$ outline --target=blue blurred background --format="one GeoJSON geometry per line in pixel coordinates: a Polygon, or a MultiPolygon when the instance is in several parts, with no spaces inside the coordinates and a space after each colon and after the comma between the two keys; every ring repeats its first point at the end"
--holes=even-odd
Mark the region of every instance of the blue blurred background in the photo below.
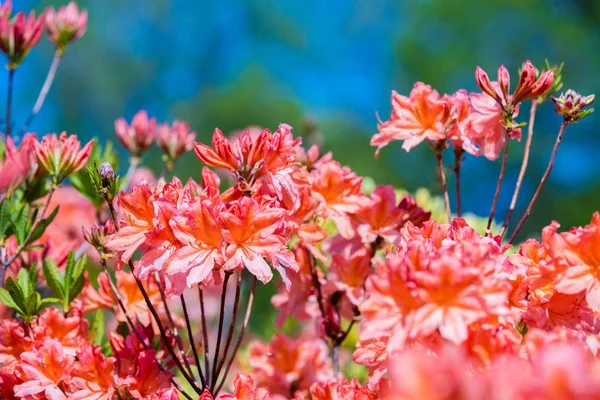
{"type": "MultiPolygon", "coordinates": [[[[425,186],[439,194],[434,157],[426,145],[405,154],[397,142],[383,149],[378,161],[368,142],[377,129],[376,111],[384,120],[389,116],[391,89],[407,95],[415,81],[424,81],[443,93],[451,93],[462,87],[475,92],[474,69],[478,64],[493,76],[499,64],[507,65],[516,83],[517,68],[527,59],[542,67],[546,58],[553,64],[564,62],[564,89],[572,88],[583,93],[599,93],[600,2],[592,0],[489,0],[485,1],[445,0],[385,1],[381,0],[275,1],[212,0],[80,0],[79,5],[89,10],[89,28],[84,38],[68,49],[47,102],[31,128],[40,133],[66,130],[87,137],[113,138],[113,121],[122,115],[129,120],[140,108],[161,120],[188,120],[200,139],[208,141],[215,126],[227,133],[253,124],[274,129],[281,122],[287,122],[302,134],[306,119],[316,122],[323,147],[360,174],[374,177],[378,183],[389,183],[412,190],[425,186]]],[[[600,194],[598,116],[593,116],[568,128],[552,176],[523,233],[535,233],[555,218],[565,227],[588,223],[600,194]]],[[[24,121],[33,105],[52,58],[53,47],[44,39],[16,73],[15,120],[24,121]]],[[[488,214],[501,163],[469,157],[464,166],[463,209],[482,215],[488,214]]],[[[560,121],[547,101],[539,109],[530,165],[520,200],[521,211],[532,195],[546,166],[560,121]]],[[[522,157],[522,144],[511,147],[507,176],[497,216],[504,218],[522,157]]],[[[178,164],[180,177],[198,177],[201,165],[191,154],[178,164]]],[[[30,1],[14,1],[16,9],[42,11],[47,5],[62,6],[66,1],[30,1]]],[[[145,159],[156,172],[161,170],[158,150],[145,159]]],[[[521,121],[527,120],[528,104],[521,109],[521,121]]],[[[0,78],[0,93],[6,92],[6,80],[0,78]]]]}

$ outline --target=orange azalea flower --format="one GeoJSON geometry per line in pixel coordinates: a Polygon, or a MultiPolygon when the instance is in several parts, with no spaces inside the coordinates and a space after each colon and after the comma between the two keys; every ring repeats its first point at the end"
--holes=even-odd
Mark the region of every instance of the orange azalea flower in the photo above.
{"type": "Polygon", "coordinates": [[[409,97],[403,96],[394,91],[392,93],[392,112],[389,120],[380,124],[378,128],[380,133],[373,136],[371,140],[371,146],[377,146],[376,156],[381,149],[394,140],[404,140],[402,148],[409,151],[420,143],[425,140],[435,141],[445,139],[444,126],[450,110],[446,102],[442,101],[438,92],[422,82],[417,82],[414,86],[409,97]]]}
{"type": "Polygon", "coordinates": [[[84,345],[77,353],[77,361],[75,361],[72,375],[73,377],[73,384],[78,387],[78,391],[71,395],[70,399],[77,400],[89,399],[100,400],[111,400],[117,389],[114,380],[114,372],[116,359],[113,357],[105,357],[102,353],[100,346],[90,345],[84,345]]]}
{"type": "Polygon", "coordinates": [[[148,187],[144,185],[133,187],[133,193],[121,192],[118,198],[118,202],[121,216],[120,223],[120,230],[114,234],[105,237],[105,246],[111,250],[123,253],[119,256],[124,263],[128,262],[136,251],[146,240],[146,233],[150,232],[154,227],[154,208],[152,202],[152,193],[148,187]]]}
{"type": "Polygon", "coordinates": [[[24,382],[14,387],[15,396],[22,397],[41,395],[49,399],[64,399],[65,395],[61,388],[62,384],[68,379],[73,367],[73,357],[64,353],[62,345],[58,340],[46,338],[37,346],[31,351],[25,352],[20,355],[21,361],[19,368],[20,373],[24,382]]]}
{"type": "Polygon", "coordinates": [[[160,371],[159,365],[153,350],[144,350],[137,354],[135,365],[135,374],[129,376],[122,381],[123,385],[127,386],[129,393],[136,399],[146,399],[151,398],[150,396],[158,394],[166,389],[170,389],[170,379],[172,375],[169,371],[160,371]]]}
{"type": "Polygon", "coordinates": [[[87,339],[88,325],[87,319],[83,318],[81,310],[76,308],[72,308],[67,317],[54,306],[43,311],[35,321],[33,328],[34,336],[36,340],[42,340],[48,336],[58,341],[61,345],[62,350],[65,354],[74,355],[79,348],[81,341],[87,339]]]}
{"type": "Polygon", "coordinates": [[[276,233],[282,228],[285,216],[285,210],[274,206],[270,203],[259,204],[255,199],[244,197],[238,201],[234,203],[225,211],[220,216],[223,228],[223,236],[228,243],[225,253],[225,262],[223,267],[227,270],[232,270],[244,266],[263,283],[270,281],[272,277],[271,269],[264,258],[276,261],[274,265],[280,272],[284,269],[277,267],[280,262],[296,271],[298,267],[291,252],[287,248],[287,240],[276,233]]]}
{"type": "Polygon", "coordinates": [[[292,397],[295,392],[307,391],[314,382],[326,380],[332,377],[331,365],[328,356],[328,349],[324,342],[319,339],[301,339],[295,340],[282,335],[276,334],[268,345],[260,343],[255,344],[250,351],[248,363],[252,370],[252,377],[257,386],[268,390],[271,395],[279,394],[292,397]]]}
{"type": "Polygon", "coordinates": [[[250,376],[246,374],[238,374],[233,381],[233,386],[234,390],[233,394],[222,394],[217,397],[218,400],[266,400],[270,397],[268,391],[262,388],[256,388],[254,382],[250,376]]]}
{"type": "Polygon", "coordinates": [[[319,382],[312,385],[310,389],[311,400],[339,400],[343,399],[354,400],[375,400],[379,398],[377,391],[370,388],[361,386],[357,379],[353,378],[350,382],[344,379],[331,380],[327,382],[319,382]]]}
{"type": "Polygon", "coordinates": [[[25,334],[25,325],[22,323],[10,318],[0,319],[0,367],[14,364],[18,362],[21,353],[31,350],[32,342],[30,337],[25,334]]]}
{"type": "Polygon", "coordinates": [[[211,200],[199,198],[190,204],[188,209],[180,216],[173,217],[169,222],[175,236],[183,245],[173,255],[166,264],[164,270],[166,274],[171,275],[179,273],[186,273],[186,280],[188,287],[202,282],[209,277],[214,268],[222,266],[223,260],[222,252],[225,244],[222,233],[222,229],[218,217],[223,209],[223,203],[219,202],[213,205],[211,200]]]}
{"type": "Polygon", "coordinates": [[[194,149],[197,157],[204,163],[214,167],[227,169],[231,171],[237,170],[239,166],[239,161],[234,155],[230,144],[226,137],[223,134],[221,130],[215,129],[212,139],[212,145],[214,149],[204,144],[199,142],[194,145],[194,149]]]}
{"type": "Polygon", "coordinates": [[[557,291],[568,294],[584,293],[588,305],[596,313],[600,312],[600,213],[596,212],[593,216],[591,223],[585,227],[573,228],[570,232],[556,233],[559,224],[555,222],[544,230],[550,245],[546,249],[555,262],[560,273],[556,279],[555,286],[557,291]]]}

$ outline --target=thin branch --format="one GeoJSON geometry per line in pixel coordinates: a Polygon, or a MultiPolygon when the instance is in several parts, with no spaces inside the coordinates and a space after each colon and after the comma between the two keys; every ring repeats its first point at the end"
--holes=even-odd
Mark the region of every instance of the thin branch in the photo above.
{"type": "Polygon", "coordinates": [[[512,244],[514,240],[517,236],[528,218],[548,178],[550,174],[555,161],[557,151],[560,144],[566,128],[569,122],[565,118],[562,123],[554,145],[552,151],[550,159],[546,170],[541,179],[537,189],[532,198],[525,212],[511,236],[509,240],[508,239],[508,244],[512,244]]]}
{"type": "Polygon", "coordinates": [[[194,358],[202,385],[202,390],[206,389],[206,383],[199,359],[198,354],[193,335],[192,328],[184,296],[185,295],[181,294],[180,299],[182,306],[183,311],[187,329],[188,337],[193,354],[194,358]]]}
{"type": "Polygon", "coordinates": [[[165,308],[166,315],[170,325],[169,329],[171,330],[175,340],[180,352],[181,358],[183,359],[184,363],[188,370],[190,377],[194,377],[192,369],[188,359],[185,353],[184,346],[173,319],[170,310],[168,306],[167,299],[162,284],[158,275],[156,272],[155,277],[159,290],[161,298],[165,308]]]}
{"type": "Polygon", "coordinates": [[[242,328],[238,337],[236,344],[229,360],[226,367],[221,381],[212,395],[216,397],[219,392],[222,388],[226,380],[226,378],[235,359],[238,351],[243,339],[247,328],[251,313],[256,290],[257,282],[256,276],[254,277],[245,315],[242,328]]]}
{"type": "Polygon", "coordinates": [[[21,129],[19,134],[21,135],[26,132],[29,126],[37,115],[41,109],[53,83],[56,73],[62,57],[62,52],[58,50],[54,54],[53,60],[48,71],[45,81],[41,89],[35,104],[29,116],[24,124],[21,129]]]}
{"type": "Polygon", "coordinates": [[[159,316],[152,303],[141,281],[133,274],[134,267],[131,259],[129,262],[129,266],[135,279],[137,285],[158,327],[163,341],[171,357],[175,362],[184,379],[188,382],[197,394],[201,394],[202,392],[196,384],[194,379],[189,376],[185,368],[181,363],[168,339],[166,331],[159,316]]]}
{"type": "Polygon", "coordinates": [[[230,325],[224,349],[223,356],[221,359],[215,375],[217,379],[225,363],[231,342],[232,341],[239,308],[239,304],[241,291],[242,277],[242,273],[238,272],[237,276],[238,276],[236,287],[236,291],[235,295],[233,311],[230,325]]]}
{"type": "Polygon", "coordinates": [[[455,164],[453,170],[455,174],[456,204],[456,213],[457,217],[461,218],[461,196],[460,179],[461,175],[460,174],[462,163],[462,156],[465,151],[460,148],[454,148],[454,162],[455,164]]]}
{"type": "Polygon", "coordinates": [[[209,350],[209,345],[207,324],[203,293],[201,286],[202,285],[198,285],[199,298],[200,304],[201,314],[202,328],[203,336],[204,358],[206,378],[207,386],[210,381],[210,373],[209,350]]]}
{"type": "Polygon", "coordinates": [[[515,187],[508,212],[502,226],[499,234],[502,236],[506,233],[516,206],[522,183],[527,169],[532,140],[534,131],[534,125],[538,102],[537,99],[533,99],[532,102],[530,112],[530,117],[528,125],[528,134],[525,145],[523,158],[518,178],[515,187]]]}
{"type": "Polygon", "coordinates": [[[6,126],[5,135],[7,139],[11,136],[11,106],[13,94],[13,85],[15,69],[9,67],[8,84],[7,94],[6,111],[6,126]]]}
{"type": "Polygon", "coordinates": [[[508,154],[509,145],[510,141],[510,136],[507,131],[503,150],[503,155],[502,159],[501,168],[495,193],[486,229],[490,229],[495,216],[496,208],[501,188],[505,174],[508,154]]]}
{"type": "Polygon", "coordinates": [[[436,148],[435,153],[438,167],[438,171],[440,175],[445,205],[448,221],[449,223],[451,220],[451,212],[450,203],[447,185],[444,168],[443,163],[442,155],[442,151],[436,148]]]}
{"type": "Polygon", "coordinates": [[[230,277],[232,273],[226,270],[223,283],[220,306],[220,314],[219,318],[217,336],[216,347],[213,360],[213,369],[211,383],[211,388],[215,386],[217,379],[217,372],[222,335],[225,313],[225,307],[227,291],[228,282],[230,277]]]}
{"type": "MultiPolygon", "coordinates": [[[[130,331],[134,333],[141,344],[145,349],[149,349],[149,347],[141,336],[128,313],[120,295],[120,293],[111,278],[105,259],[101,256],[101,264],[109,282],[110,287],[112,292],[116,299],[120,309],[123,313],[130,328],[130,331]]],[[[189,396],[175,380],[173,375],[170,380],[177,390],[184,395],[187,399],[192,400],[191,396],[189,396]]],[[[163,371],[168,370],[159,363],[158,364],[159,368],[163,371]]]]}

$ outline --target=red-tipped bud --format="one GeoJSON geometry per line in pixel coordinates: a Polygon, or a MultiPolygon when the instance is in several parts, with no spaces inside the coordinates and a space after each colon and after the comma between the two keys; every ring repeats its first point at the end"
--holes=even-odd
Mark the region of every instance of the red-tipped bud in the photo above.
{"type": "Polygon", "coordinates": [[[92,149],[93,141],[88,142],[81,150],[81,145],[76,135],[67,136],[66,132],[62,132],[58,138],[56,134],[47,135],[42,138],[42,141],[37,143],[35,147],[35,153],[37,162],[41,169],[49,174],[57,184],[72,173],[77,171],[84,167],[88,160],[92,149]]]}
{"type": "Polygon", "coordinates": [[[544,73],[536,81],[537,71],[530,61],[526,61],[521,73],[518,85],[513,95],[512,102],[513,106],[515,106],[524,100],[541,96],[549,90],[554,80],[554,70],[550,70],[544,73]]]}
{"type": "Polygon", "coordinates": [[[223,168],[232,171],[237,170],[239,166],[238,162],[233,153],[232,147],[227,139],[219,129],[215,129],[212,140],[212,148],[199,142],[194,145],[194,149],[197,157],[205,164],[218,168],[223,168]]]}
{"type": "Polygon", "coordinates": [[[118,140],[121,144],[132,156],[139,157],[151,147],[154,140],[156,124],[156,118],[149,118],[147,112],[141,109],[134,117],[130,126],[122,117],[115,122],[115,130],[118,140]]]}
{"type": "Polygon", "coordinates": [[[101,226],[97,223],[94,223],[89,229],[83,228],[83,235],[86,242],[87,242],[99,251],[101,255],[109,255],[111,252],[107,252],[104,246],[104,237],[115,233],[116,231],[113,221],[110,219],[103,225],[105,226],[101,226]]]}
{"type": "Polygon", "coordinates": [[[502,65],[501,65],[498,70],[498,82],[503,95],[504,99],[508,99],[510,91],[510,76],[508,70],[502,65]]]}
{"type": "Polygon", "coordinates": [[[19,12],[11,22],[10,15],[11,8],[10,3],[5,3],[0,9],[0,49],[9,59],[9,69],[15,69],[22,61],[29,52],[39,41],[43,33],[43,24],[45,16],[43,14],[37,17],[32,10],[27,17],[23,12],[19,12]]]}
{"type": "Polygon", "coordinates": [[[174,121],[172,125],[164,124],[158,124],[156,131],[156,141],[158,146],[171,160],[175,160],[185,153],[193,148],[194,143],[196,136],[195,132],[190,133],[189,123],[184,122],[174,121]]]}
{"type": "Polygon", "coordinates": [[[491,97],[495,99],[498,103],[502,105],[502,99],[493,86],[486,72],[478,66],[476,68],[476,72],[475,76],[477,84],[483,92],[487,94],[491,97]]]}
{"type": "Polygon", "coordinates": [[[49,40],[55,44],[61,50],[65,48],[69,43],[82,37],[87,28],[88,14],[85,10],[80,11],[75,2],[70,2],[66,7],[62,7],[57,11],[50,7],[46,13],[45,22],[49,40]]]}
{"type": "Polygon", "coordinates": [[[558,98],[552,96],[552,100],[555,105],[555,111],[560,115],[570,120],[570,122],[575,122],[592,113],[593,109],[583,110],[595,101],[595,95],[583,96],[570,89],[561,94],[558,98]]]}
{"type": "Polygon", "coordinates": [[[106,162],[104,162],[99,169],[99,174],[104,188],[108,188],[111,186],[115,179],[115,173],[113,168],[110,163],[106,162]]]}

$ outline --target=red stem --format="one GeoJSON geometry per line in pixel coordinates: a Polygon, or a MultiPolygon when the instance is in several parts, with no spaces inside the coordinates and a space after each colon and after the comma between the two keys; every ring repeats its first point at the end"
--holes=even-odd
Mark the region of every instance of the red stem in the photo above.
{"type": "Polygon", "coordinates": [[[509,133],[507,132],[505,141],[503,149],[503,154],[501,168],[496,189],[493,201],[492,206],[488,220],[487,227],[488,231],[490,229],[494,218],[497,204],[506,169],[507,160],[508,154],[508,148],[510,141],[509,133]]]}

